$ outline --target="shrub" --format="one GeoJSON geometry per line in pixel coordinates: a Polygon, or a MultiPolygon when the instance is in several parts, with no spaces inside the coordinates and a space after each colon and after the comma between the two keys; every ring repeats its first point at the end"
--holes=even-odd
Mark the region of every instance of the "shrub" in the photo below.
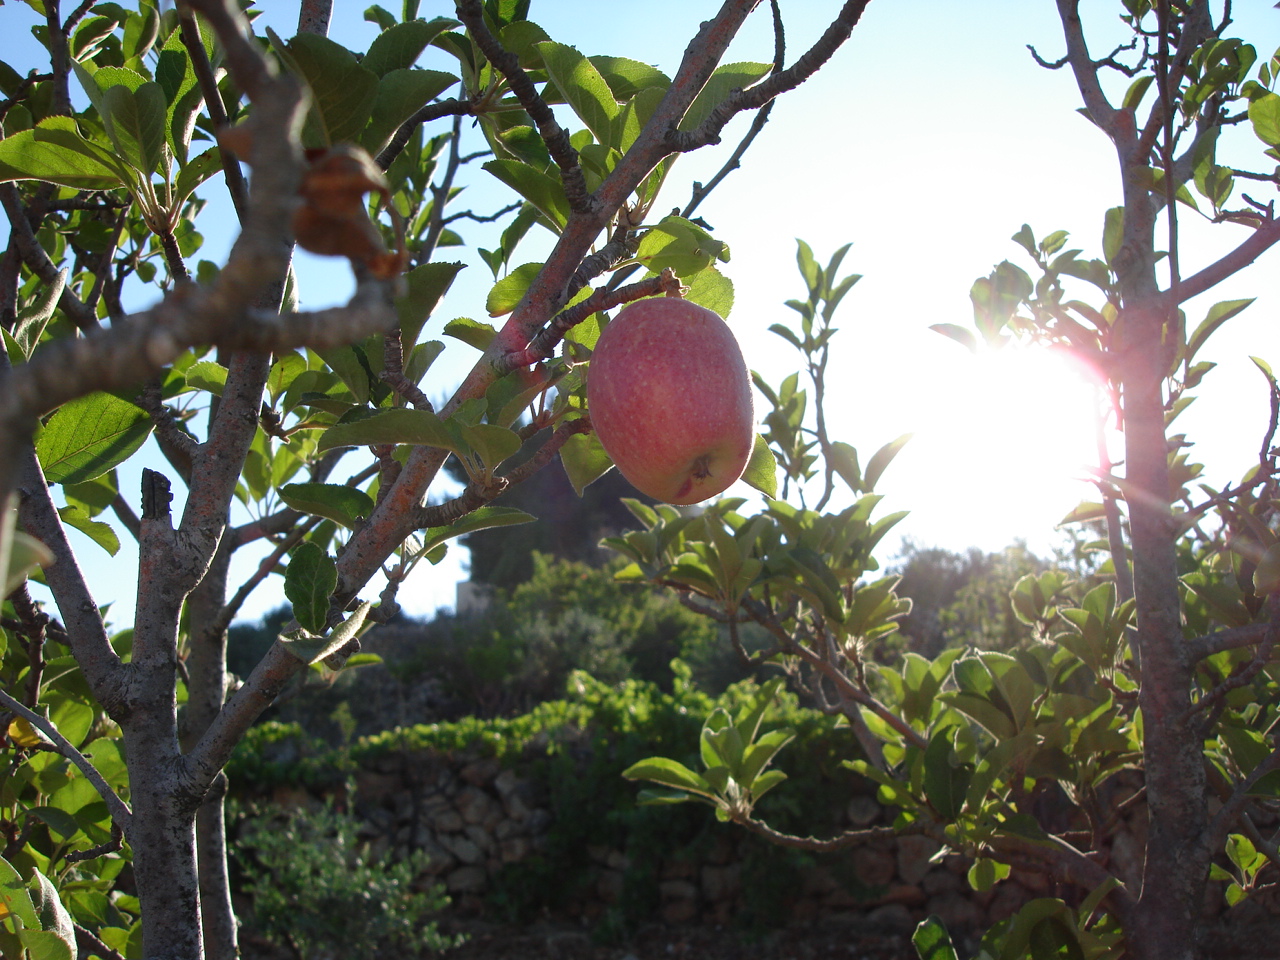
{"type": "Polygon", "coordinates": [[[288,947],[299,959],[320,960],[327,957],[360,960],[413,956],[454,946],[457,941],[442,934],[430,917],[449,904],[442,885],[421,886],[417,878],[425,874],[429,858],[420,851],[397,863],[374,858],[367,844],[358,841],[359,820],[329,804],[317,810],[299,809],[266,813],[251,819],[241,831],[235,853],[249,879],[245,889],[252,899],[256,926],[269,940],[288,947]]]}

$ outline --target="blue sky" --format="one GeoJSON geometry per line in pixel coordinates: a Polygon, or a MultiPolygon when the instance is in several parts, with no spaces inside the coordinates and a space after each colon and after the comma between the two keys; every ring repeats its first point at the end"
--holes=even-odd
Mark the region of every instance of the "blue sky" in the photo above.
{"type": "MultiPolygon", "coordinates": [[[[843,269],[865,275],[838,312],[828,413],[834,437],[855,444],[864,457],[903,432],[916,435],[880,483],[886,509],[912,511],[899,530],[929,545],[996,549],[1021,536],[1043,551],[1059,539],[1052,528],[1090,489],[1076,479],[1093,451],[1088,389],[1045,357],[973,356],[927,328],[934,323],[970,324],[969,285],[1003,259],[1019,260],[1010,236],[1025,222],[1040,236],[1065,228],[1087,256],[1098,256],[1104,211],[1119,202],[1119,188],[1111,146],[1075,109],[1080,103],[1068,71],[1047,72],[1032,61],[1026,43],[1055,59],[1063,48],[1053,0],[873,0],[851,39],[816,77],[781,100],[745,163],[698,210],[734,253],[723,269],[735,285],[735,308],[729,317],[751,366],[776,384],[799,360],[767,327],[795,316],[782,303],[802,291],[794,260],[796,237],[807,239],[821,260],[843,243],[854,243],[843,269]]],[[[1267,416],[1266,385],[1247,358],[1253,353],[1280,364],[1276,252],[1187,309],[1193,325],[1215,301],[1255,295],[1259,302],[1223,329],[1202,355],[1220,364],[1180,422],[1214,483],[1237,477],[1254,458],[1267,416]]],[[[587,5],[567,0],[534,0],[531,15],[553,37],[591,54],[624,55],[674,72],[684,45],[717,4],[698,0],[613,3],[604,16],[583,16],[587,5]]],[[[726,131],[724,148],[684,157],[677,163],[660,207],[683,206],[692,181],[709,179],[745,127],[743,120],[726,131]]],[[[1240,226],[1204,227],[1183,215],[1183,272],[1190,273],[1245,237],[1240,226]]],[[[470,251],[456,251],[470,263],[431,324],[461,316],[480,317],[491,276],[470,251]]],[[[839,4],[833,0],[782,0],[790,60],[811,43],[839,4]]],[[[401,595],[420,614],[452,600],[454,583],[463,573],[458,551],[438,569],[422,571],[401,595]]],[[[345,266],[327,261],[300,264],[303,305],[312,308],[343,300],[350,290],[345,266]]],[[[1280,43],[1280,13],[1261,0],[1236,2],[1237,31],[1267,57],[1280,43]]],[[[772,41],[767,3],[757,10],[725,60],[769,60],[772,41]]],[[[361,50],[375,31],[360,18],[366,3],[338,1],[331,38],[361,50]]],[[[1119,34],[1112,3],[1085,1],[1081,9],[1096,51],[1105,52],[1119,34]]],[[[509,201],[505,189],[476,169],[462,204],[486,213],[509,201]]],[[[427,392],[437,395],[454,386],[476,354],[452,343],[427,392]]],[[[9,27],[0,36],[0,59],[22,66],[32,44],[9,27]]],[[[267,0],[267,18],[283,36],[293,31],[298,3],[267,0]]],[[[230,218],[221,230],[206,229],[205,258],[219,260],[231,241],[230,218]]],[[[492,246],[492,228],[462,225],[468,244],[492,246]]],[[[16,25],[36,19],[26,6],[10,2],[0,15],[16,25]]],[[[546,239],[532,237],[515,262],[540,259],[546,239]]],[[[126,591],[125,580],[103,577],[99,600],[126,591]]],[[[279,600],[261,590],[246,611],[255,616],[279,600]]],[[[421,16],[446,15],[452,5],[423,1],[421,16]]],[[[121,620],[132,601],[119,595],[121,620]]]]}

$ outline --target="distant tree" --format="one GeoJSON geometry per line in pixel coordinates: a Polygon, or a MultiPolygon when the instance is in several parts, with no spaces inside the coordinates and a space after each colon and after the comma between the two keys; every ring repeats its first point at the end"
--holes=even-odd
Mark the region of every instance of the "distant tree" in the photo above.
{"type": "MultiPolygon", "coordinates": [[[[459,543],[470,550],[469,579],[511,590],[535,576],[533,554],[537,552],[565,560],[582,561],[601,567],[613,555],[599,546],[601,539],[636,527],[637,522],[621,501],[629,496],[651,503],[651,499],[639,493],[616,471],[610,471],[577,493],[564,471],[550,470],[537,472],[526,482],[511,488],[494,501],[494,505],[518,509],[538,518],[517,527],[479,531],[460,538],[459,543]]],[[[457,479],[459,466],[451,471],[457,479]]]]}

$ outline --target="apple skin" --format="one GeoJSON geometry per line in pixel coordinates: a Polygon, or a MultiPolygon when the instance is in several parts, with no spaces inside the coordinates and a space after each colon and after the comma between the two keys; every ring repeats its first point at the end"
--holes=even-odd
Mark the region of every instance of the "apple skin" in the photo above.
{"type": "Polygon", "coordinates": [[[620,472],[634,487],[657,500],[678,505],[694,504],[724,491],[740,477],[752,453],[755,437],[751,382],[741,351],[731,329],[716,313],[681,298],[665,297],[637,301],[625,307],[603,330],[594,349],[587,377],[587,398],[593,429],[620,472]]]}

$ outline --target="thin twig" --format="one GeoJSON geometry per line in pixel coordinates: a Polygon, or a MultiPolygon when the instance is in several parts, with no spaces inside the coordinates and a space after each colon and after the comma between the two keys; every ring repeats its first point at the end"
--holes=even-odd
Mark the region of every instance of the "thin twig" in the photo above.
{"type": "Polygon", "coordinates": [[[584,300],[555,316],[524,350],[508,355],[503,362],[504,368],[511,370],[550,358],[568,330],[597,312],[640,299],[664,294],[668,296],[678,294],[681,288],[680,282],[669,268],[661,274],[612,291],[605,289],[598,290],[584,300]]]}

